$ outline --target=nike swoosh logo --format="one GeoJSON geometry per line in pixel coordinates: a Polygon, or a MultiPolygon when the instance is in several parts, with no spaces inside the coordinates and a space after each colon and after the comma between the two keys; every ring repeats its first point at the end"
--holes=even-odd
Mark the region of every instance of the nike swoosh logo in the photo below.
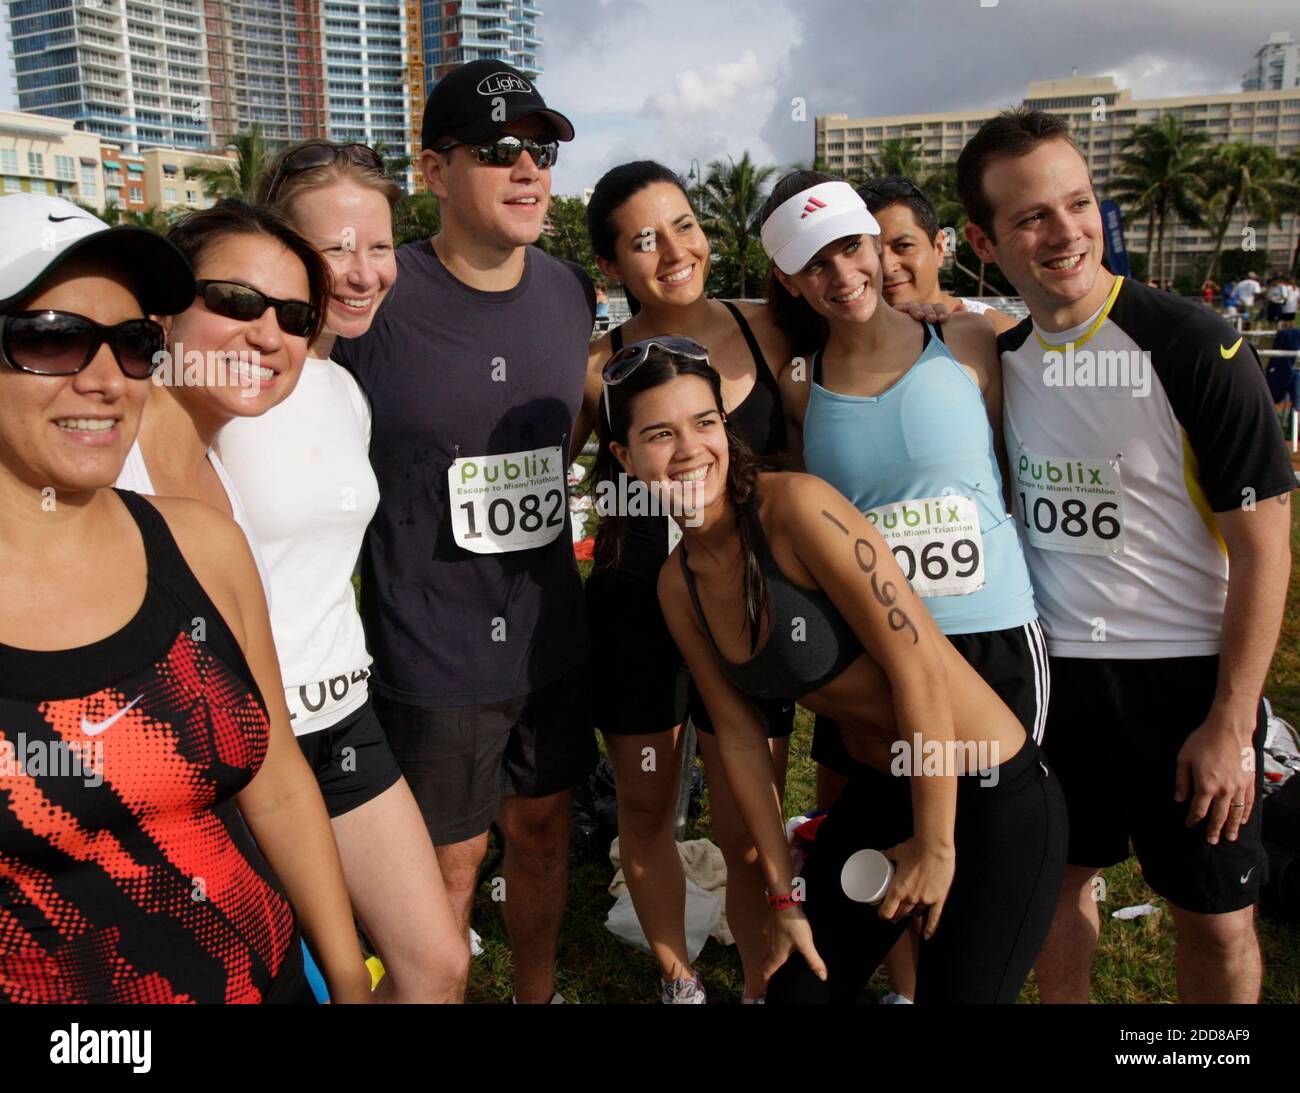
{"type": "Polygon", "coordinates": [[[88,736],[96,736],[110,728],[118,721],[133,707],[140,701],[143,695],[139,695],[137,698],[106,720],[96,723],[92,723],[83,716],[81,726],[83,733],[88,736]]]}
{"type": "Polygon", "coordinates": [[[1226,360],[1232,358],[1236,353],[1238,349],[1242,344],[1243,338],[1239,337],[1235,343],[1229,348],[1219,347],[1221,357],[1226,360]]]}
{"type": "Polygon", "coordinates": [[[1240,878],[1240,881],[1243,885],[1247,883],[1251,875],[1255,871],[1253,866],[1247,873],[1240,878]]]}
{"type": "Polygon", "coordinates": [[[48,220],[51,222],[58,223],[76,219],[90,219],[86,217],[73,215],[60,217],[56,217],[52,214],[48,214],[48,220]]]}

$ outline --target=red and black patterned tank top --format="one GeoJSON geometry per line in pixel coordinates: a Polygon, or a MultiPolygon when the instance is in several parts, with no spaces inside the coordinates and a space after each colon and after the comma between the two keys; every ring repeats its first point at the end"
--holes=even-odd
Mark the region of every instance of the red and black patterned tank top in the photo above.
{"type": "Polygon", "coordinates": [[[148,500],[117,490],[143,536],[148,566],[147,593],[137,615],[120,631],[92,645],[65,651],[37,652],[0,645],[0,1001],[56,1003],[261,1002],[290,953],[296,923],[283,889],[257,850],[233,799],[253,779],[265,756],[270,728],[266,708],[237,642],[184,560],[163,518],[148,500]]]}

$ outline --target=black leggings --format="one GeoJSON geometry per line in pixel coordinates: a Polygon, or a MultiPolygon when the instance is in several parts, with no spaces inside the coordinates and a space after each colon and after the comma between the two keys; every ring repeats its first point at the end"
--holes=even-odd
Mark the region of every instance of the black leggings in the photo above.
{"type": "MultiPolygon", "coordinates": [[[[996,768],[997,785],[982,785],[978,774],[960,776],[955,829],[956,871],[935,937],[920,944],[916,1003],[1014,1003],[1050,929],[1064,868],[1068,836],[1066,808],[1060,786],[1031,740],[1012,759],[996,768]]],[[[888,849],[912,836],[912,816],[909,779],[869,771],[851,780],[819,829],[803,870],[806,914],[812,926],[814,941],[829,973],[826,983],[819,980],[796,952],[770,980],[767,1002],[851,1004],[906,927],[879,918],[877,906],[854,902],[843,893],[839,876],[846,858],[862,848],[888,849]]]]}

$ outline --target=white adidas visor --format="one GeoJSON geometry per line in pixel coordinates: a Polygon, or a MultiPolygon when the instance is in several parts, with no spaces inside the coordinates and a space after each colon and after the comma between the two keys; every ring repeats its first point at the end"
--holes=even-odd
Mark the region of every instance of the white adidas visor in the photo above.
{"type": "Polygon", "coordinates": [[[801,192],[781,204],[762,226],[761,239],[767,255],[782,272],[791,275],[798,273],[821,248],[840,238],[865,234],[880,235],[880,226],[852,186],[842,181],[831,181],[819,184],[801,192]]]}

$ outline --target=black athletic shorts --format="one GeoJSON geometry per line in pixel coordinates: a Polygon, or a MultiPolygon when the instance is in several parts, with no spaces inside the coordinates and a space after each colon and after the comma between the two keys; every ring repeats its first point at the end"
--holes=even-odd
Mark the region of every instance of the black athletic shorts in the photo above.
{"type": "MultiPolygon", "coordinates": [[[[585,589],[591,638],[595,726],[608,735],[638,735],[667,731],[684,722],[688,715],[699,732],[713,734],[712,722],[662,616],[655,585],[643,579],[598,571],[588,578],[585,589]]],[[[770,737],[786,737],[793,731],[795,705],[792,700],[752,702],[770,737]]]]}
{"type": "Polygon", "coordinates": [[[1100,869],[1128,859],[1130,840],[1148,886],[1179,908],[1199,914],[1227,913],[1253,905],[1268,871],[1261,837],[1263,745],[1267,722],[1261,702],[1254,741],[1256,784],[1254,809],[1234,842],[1206,843],[1204,821],[1190,829],[1185,826],[1188,804],[1174,801],[1177,754],[1189,735],[1202,724],[1211,707],[1217,684],[1218,656],[1150,660],[1105,660],[1051,657],[1053,699],[1044,747],[1063,787],[1070,814],[1069,864],[1100,869]]]}
{"type": "Polygon", "coordinates": [[[435,845],[463,842],[487,831],[498,814],[501,799],[506,796],[545,797],[570,789],[588,776],[599,759],[591,715],[589,664],[585,661],[559,679],[527,695],[487,704],[439,708],[413,706],[376,695],[372,698],[397,762],[415,797],[435,845]]]}
{"type": "Polygon", "coordinates": [[[373,707],[370,699],[337,724],[295,737],[317,780],[332,820],[377,797],[396,783],[402,775],[373,707]]]}
{"type": "MultiPolygon", "coordinates": [[[[1020,627],[1003,630],[950,636],[948,640],[1012,711],[1033,740],[1042,744],[1052,683],[1045,641],[1037,619],[1020,627]]],[[[815,720],[811,754],[814,761],[845,777],[871,769],[857,762],[846,751],[837,725],[833,720],[819,716],[815,720]]]]}
{"type": "MultiPolygon", "coordinates": [[[[1028,739],[1014,757],[996,767],[996,782],[976,774],[959,776],[954,835],[956,870],[935,936],[920,943],[916,1001],[924,1004],[1013,1003],[1045,941],[1058,900],[1068,838],[1066,811],[1059,784],[1033,741],[1028,739]]],[[[913,835],[911,779],[863,768],[865,772],[851,779],[818,831],[802,870],[806,914],[812,928],[814,943],[828,970],[828,980],[818,980],[797,951],[769,981],[767,1003],[853,1003],[881,961],[907,927],[906,921],[894,924],[879,917],[877,906],[852,901],[843,891],[840,874],[847,858],[862,848],[889,849],[913,835]]]]}

